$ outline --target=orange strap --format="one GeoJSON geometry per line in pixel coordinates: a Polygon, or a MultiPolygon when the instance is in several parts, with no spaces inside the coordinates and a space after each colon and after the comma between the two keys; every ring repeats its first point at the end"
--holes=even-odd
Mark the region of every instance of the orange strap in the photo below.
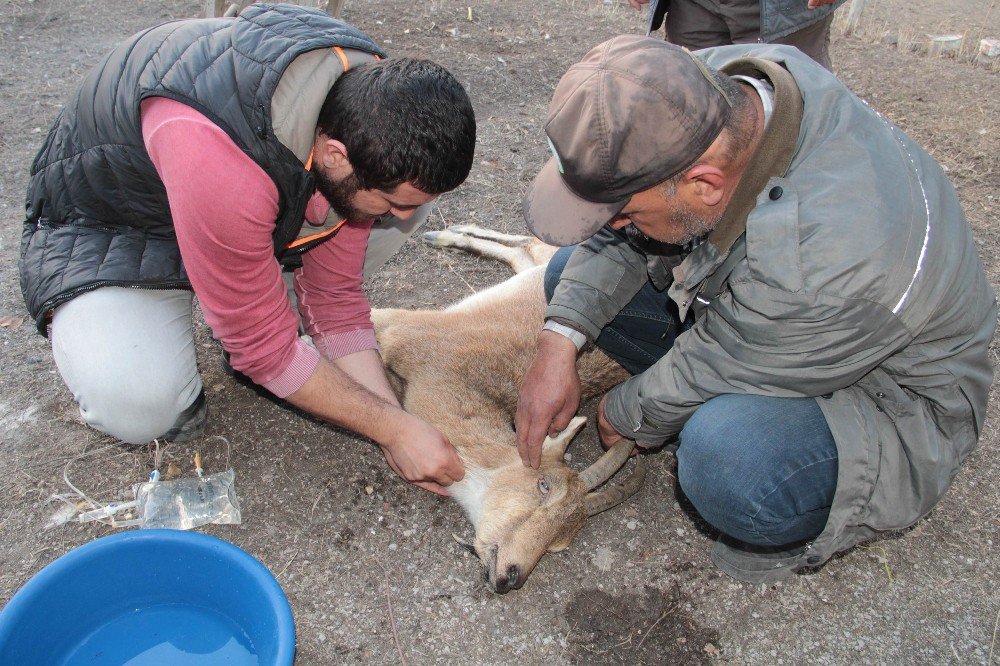
{"type": "Polygon", "coordinates": [[[333,47],[333,50],[337,55],[341,61],[345,72],[347,72],[349,68],[349,63],[345,53],[341,47],[333,47]]]}
{"type": "Polygon", "coordinates": [[[346,223],[347,219],[345,218],[339,221],[334,227],[320,233],[305,237],[299,238],[287,245],[287,249],[294,249],[298,247],[314,241],[320,240],[338,231],[340,227],[346,223]]]}

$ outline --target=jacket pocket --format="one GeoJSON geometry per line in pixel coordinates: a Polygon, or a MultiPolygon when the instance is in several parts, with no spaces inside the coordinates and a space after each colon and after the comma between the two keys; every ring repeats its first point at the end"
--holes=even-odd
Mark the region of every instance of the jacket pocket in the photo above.
{"type": "MultiPolygon", "coordinates": [[[[878,448],[878,470],[872,494],[860,518],[860,523],[877,530],[901,529],[911,525],[931,510],[948,488],[964,455],[961,451],[969,448],[971,420],[971,412],[965,399],[966,410],[948,408],[949,417],[942,421],[937,402],[908,392],[901,387],[883,370],[877,369],[859,381],[858,385],[872,401],[875,410],[874,419],[878,448]],[[968,415],[963,420],[962,411],[968,415]]],[[[953,387],[956,400],[961,392],[958,387],[953,387]]],[[[974,445],[974,433],[970,437],[974,445]]]]}

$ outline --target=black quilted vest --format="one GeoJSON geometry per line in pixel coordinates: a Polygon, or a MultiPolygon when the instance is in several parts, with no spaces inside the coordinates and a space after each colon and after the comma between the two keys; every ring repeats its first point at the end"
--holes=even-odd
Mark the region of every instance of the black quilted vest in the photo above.
{"type": "Polygon", "coordinates": [[[314,178],[272,132],[270,100],[287,65],[306,51],[339,46],[383,56],[382,51],[362,32],[318,10],[295,6],[253,4],[237,18],[178,20],[137,34],[113,50],[87,77],[57,118],[31,168],[19,267],[24,301],[43,335],[50,311],[81,293],[105,286],[153,288],[190,288],[175,236],[165,189],[146,151],[140,125],[140,101],[151,96],[173,98],[198,110],[221,128],[272,178],[279,192],[279,213],[274,234],[275,255],[280,259],[303,225],[305,205],[314,191],[314,178]]]}

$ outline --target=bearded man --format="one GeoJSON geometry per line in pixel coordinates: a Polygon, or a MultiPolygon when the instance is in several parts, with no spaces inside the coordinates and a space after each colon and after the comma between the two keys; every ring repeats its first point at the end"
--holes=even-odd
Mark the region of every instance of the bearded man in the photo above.
{"type": "Polygon", "coordinates": [[[194,295],[234,370],[305,412],[374,439],[395,471],[406,480],[436,492],[463,476],[462,464],[448,439],[431,425],[403,411],[389,385],[377,349],[362,279],[385,261],[426,218],[431,201],[462,183],[471,169],[475,140],[474,112],[464,89],[447,70],[426,60],[388,58],[368,36],[318,10],[294,6],[253,4],[237,18],[181,20],[144,30],[113,50],[86,78],[60,114],[32,166],[20,264],[22,292],[41,333],[50,335],[57,366],[88,425],[130,443],[192,439],[206,428],[206,400],[196,362],[191,309],[194,295]],[[298,316],[284,287],[283,268],[293,270],[298,316]]]}

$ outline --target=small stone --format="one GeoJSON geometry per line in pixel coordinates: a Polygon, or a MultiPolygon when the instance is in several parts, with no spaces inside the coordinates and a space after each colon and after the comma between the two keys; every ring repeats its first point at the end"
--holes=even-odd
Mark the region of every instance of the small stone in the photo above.
{"type": "Polygon", "coordinates": [[[374,488],[370,485],[366,485],[364,488],[365,493],[368,495],[372,495],[374,488]]]}
{"type": "Polygon", "coordinates": [[[633,520],[629,520],[626,524],[627,529],[631,530],[635,530],[638,526],[638,525],[637,521],[633,520]]]}

